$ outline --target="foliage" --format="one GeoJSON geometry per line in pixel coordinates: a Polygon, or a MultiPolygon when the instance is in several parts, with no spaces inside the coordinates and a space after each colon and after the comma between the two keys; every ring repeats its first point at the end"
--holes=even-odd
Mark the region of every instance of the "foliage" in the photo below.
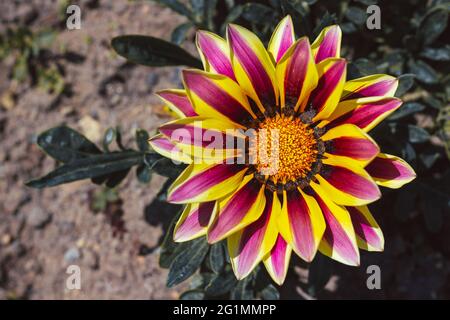
{"type": "Polygon", "coordinates": [[[13,56],[14,60],[11,72],[11,78],[19,82],[30,81],[31,85],[36,85],[44,90],[59,95],[65,88],[64,78],[59,66],[53,58],[52,60],[48,50],[54,41],[55,35],[54,31],[45,29],[37,32],[33,32],[29,29],[25,27],[20,27],[16,29],[8,29],[2,34],[0,34],[0,61],[9,56],[13,56]]]}
{"type": "MultiPolygon", "coordinates": [[[[193,41],[191,29],[205,29],[224,34],[226,23],[235,22],[251,28],[267,43],[275,23],[289,13],[293,18],[297,36],[315,37],[323,27],[337,22],[344,32],[342,55],[349,60],[348,79],[376,73],[386,73],[399,77],[400,83],[396,95],[405,101],[404,105],[372,133],[385,152],[402,155],[416,170],[418,178],[407,187],[395,192],[385,191],[385,196],[376,205],[378,209],[393,208],[399,223],[422,218],[429,233],[439,232],[449,212],[450,198],[450,106],[450,81],[449,70],[450,48],[444,37],[448,30],[449,1],[440,0],[424,1],[414,0],[380,1],[382,19],[380,30],[369,30],[366,26],[366,7],[379,1],[375,0],[336,1],[332,0],[272,0],[252,2],[236,0],[192,0],[188,1],[158,0],[157,2],[186,17],[187,21],[175,28],[171,36],[171,42],[145,36],[122,36],[112,39],[112,46],[118,54],[136,63],[149,66],[165,66],[182,65],[200,68],[200,61],[178,45],[186,40],[193,41]],[[410,211],[419,210],[422,216],[409,216],[410,211]]],[[[140,129],[136,135],[138,150],[127,149],[122,146],[119,129],[110,129],[106,132],[102,150],[77,132],[66,127],[58,127],[40,134],[38,141],[39,146],[62,165],[44,177],[28,182],[29,186],[42,188],[89,177],[94,182],[112,187],[121,182],[133,165],[137,167],[137,177],[146,183],[154,171],[170,178],[159,193],[158,201],[162,201],[170,181],[183,169],[151,152],[146,142],[148,134],[140,129]],[[119,150],[109,152],[109,146],[115,140],[119,150]]],[[[191,278],[189,290],[182,294],[181,299],[234,298],[247,299],[260,298],[271,299],[278,298],[279,293],[267,278],[266,274],[258,269],[242,281],[237,281],[232,273],[227,252],[223,243],[209,246],[203,238],[180,244],[172,242],[172,233],[180,206],[169,207],[173,218],[160,249],[160,266],[169,269],[167,286],[172,286],[191,278]]],[[[314,296],[323,288],[330,275],[330,264],[318,258],[310,267],[309,292],[314,296]]]]}

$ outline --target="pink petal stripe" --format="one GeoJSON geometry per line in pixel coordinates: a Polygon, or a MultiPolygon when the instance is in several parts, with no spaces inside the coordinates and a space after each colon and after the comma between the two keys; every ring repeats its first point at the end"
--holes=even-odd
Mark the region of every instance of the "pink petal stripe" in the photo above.
{"type": "Polygon", "coordinates": [[[319,113],[325,106],[327,100],[333,92],[341,79],[346,69],[346,64],[345,60],[339,60],[330,67],[319,79],[317,87],[313,91],[309,100],[308,104],[312,104],[312,107],[319,113]]]}
{"type": "Polygon", "coordinates": [[[381,179],[390,180],[405,180],[410,178],[415,177],[415,173],[410,170],[409,168],[404,166],[401,162],[394,159],[384,158],[377,157],[365,167],[366,171],[373,177],[381,179]]]}
{"type": "Polygon", "coordinates": [[[271,252],[271,256],[270,257],[273,268],[274,273],[277,278],[283,278],[285,270],[286,265],[286,256],[287,244],[280,234],[279,233],[275,244],[271,252]]]}
{"type": "Polygon", "coordinates": [[[395,79],[387,79],[382,81],[381,81],[359,89],[348,95],[343,99],[341,101],[360,98],[369,97],[379,96],[383,96],[389,92],[392,88],[392,86],[398,81],[395,79]]]}
{"type": "Polygon", "coordinates": [[[284,54],[290,47],[293,43],[294,38],[292,25],[290,23],[286,25],[285,24],[283,31],[281,39],[279,46],[278,53],[276,58],[276,62],[277,62],[281,59],[284,54]]]}
{"type": "Polygon", "coordinates": [[[186,239],[198,233],[208,226],[215,204],[215,200],[211,202],[200,203],[197,209],[188,216],[186,218],[180,225],[176,231],[174,238],[175,241],[179,241],[183,239],[186,239]]]}
{"type": "Polygon", "coordinates": [[[209,79],[204,75],[194,71],[184,70],[183,75],[185,83],[189,90],[194,93],[207,104],[236,123],[240,123],[251,118],[251,116],[247,110],[243,107],[241,103],[232,96],[209,79]]]}
{"type": "Polygon", "coordinates": [[[285,89],[285,94],[286,98],[285,100],[287,105],[295,105],[301,93],[303,85],[305,80],[308,67],[310,53],[309,42],[306,38],[303,40],[301,40],[297,43],[294,51],[286,69],[286,73],[284,81],[285,89]]]}
{"type": "Polygon", "coordinates": [[[315,196],[316,200],[321,208],[323,214],[327,225],[323,238],[329,245],[332,249],[332,250],[337,252],[341,256],[350,261],[355,265],[359,265],[359,257],[358,253],[355,248],[353,240],[349,238],[347,234],[339,222],[335,217],[329,208],[318,194],[316,192],[315,196]]]}
{"type": "Polygon", "coordinates": [[[338,47],[339,43],[340,31],[338,27],[333,27],[326,33],[321,44],[317,53],[315,61],[318,63],[327,58],[333,57],[337,57],[338,47]]]}
{"type": "Polygon", "coordinates": [[[343,156],[352,158],[360,160],[365,160],[374,158],[379,152],[379,148],[371,140],[352,137],[339,137],[332,140],[331,150],[327,150],[328,153],[339,156],[343,156]]]}
{"type": "Polygon", "coordinates": [[[237,165],[217,164],[219,165],[212,166],[196,175],[191,177],[185,181],[179,186],[173,190],[168,197],[168,202],[178,202],[193,198],[197,196],[212,187],[222,182],[231,177],[239,172],[244,169],[244,165],[237,165]]]}
{"type": "Polygon", "coordinates": [[[220,211],[216,219],[210,228],[208,234],[208,242],[214,242],[221,238],[226,233],[236,226],[244,218],[255,202],[257,200],[261,185],[256,179],[252,179],[243,187],[234,193],[232,197],[220,211]]]}
{"type": "Polygon", "coordinates": [[[174,151],[180,152],[179,151],[181,150],[175,146],[168,138],[162,137],[158,137],[160,138],[153,138],[151,139],[151,143],[156,146],[169,152],[174,151]]]}
{"type": "Polygon", "coordinates": [[[368,127],[371,123],[384,114],[394,110],[400,106],[402,102],[398,99],[386,99],[361,105],[355,109],[349,112],[344,114],[331,122],[327,125],[327,129],[330,129],[339,125],[347,123],[355,125],[362,129],[368,127]]]}
{"type": "Polygon", "coordinates": [[[216,43],[211,37],[206,34],[202,32],[197,32],[197,39],[198,45],[201,50],[207,61],[217,73],[224,75],[234,80],[236,80],[229,57],[218,47],[216,43]]]}
{"type": "Polygon", "coordinates": [[[276,106],[276,99],[273,86],[270,78],[261,62],[250,46],[248,45],[246,41],[232,26],[228,28],[230,45],[236,58],[237,58],[250,79],[254,89],[263,105],[276,106]]]}
{"type": "Polygon", "coordinates": [[[308,261],[312,260],[316,252],[316,247],[311,219],[311,214],[308,206],[302,194],[298,190],[294,190],[287,193],[287,209],[291,230],[293,237],[294,244],[299,253],[301,253],[302,258],[308,261]]]}
{"type": "Polygon", "coordinates": [[[272,209],[273,195],[268,195],[266,198],[266,206],[260,218],[245,228],[240,239],[238,253],[237,270],[237,274],[247,274],[257,258],[258,258],[270,218],[272,209]]]}
{"type": "Polygon", "coordinates": [[[183,95],[175,93],[168,91],[162,91],[158,93],[159,96],[173,104],[176,107],[187,117],[191,117],[197,115],[194,110],[190,101],[187,95],[183,95]]]}
{"type": "Polygon", "coordinates": [[[354,207],[345,207],[349,212],[356,235],[366,242],[371,246],[380,250],[384,249],[383,248],[383,242],[382,240],[366,218],[358,208],[354,207]]]}
{"type": "Polygon", "coordinates": [[[378,188],[374,182],[370,181],[346,168],[338,166],[324,165],[323,170],[321,174],[326,181],[339,190],[346,193],[351,195],[359,199],[370,200],[377,200],[380,196],[380,192],[378,188]]]}

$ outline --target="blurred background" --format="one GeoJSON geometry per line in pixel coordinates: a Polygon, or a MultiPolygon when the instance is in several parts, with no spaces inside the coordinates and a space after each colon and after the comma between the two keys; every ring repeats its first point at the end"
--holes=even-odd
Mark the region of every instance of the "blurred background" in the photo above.
{"type": "Polygon", "coordinates": [[[360,268],[354,268],[318,258],[313,273],[298,259],[294,257],[285,285],[279,289],[281,299],[450,299],[450,170],[449,162],[450,130],[450,81],[449,72],[450,50],[448,21],[449,1],[415,0],[386,1],[366,0],[329,1],[273,0],[252,2],[227,0],[201,1],[114,1],[92,0],[81,1],[13,0],[0,2],[0,299],[176,299],[189,285],[189,281],[172,288],[166,288],[167,271],[158,265],[158,248],[171,219],[168,206],[154,204],[165,178],[156,174],[142,183],[131,174],[116,188],[97,186],[86,180],[40,190],[28,188],[23,184],[29,179],[41,176],[54,169],[57,163],[42,152],[36,144],[38,134],[54,126],[65,124],[79,131],[92,141],[101,145],[106,129],[120,125],[124,145],[133,144],[136,129],[143,128],[153,134],[158,125],[172,118],[152,92],[167,88],[181,87],[180,67],[146,67],[133,64],[116,54],[109,43],[113,37],[126,34],[152,35],[180,45],[197,57],[193,40],[196,28],[208,29],[223,34],[226,23],[236,22],[251,28],[267,42],[274,26],[287,12],[294,16],[297,36],[307,35],[313,38],[325,26],[339,22],[344,33],[342,55],[350,61],[348,79],[375,73],[386,73],[400,77],[399,95],[405,104],[372,134],[386,152],[402,156],[415,168],[419,178],[401,190],[383,190],[383,199],[370,207],[386,236],[385,253],[362,253],[360,268]],[[81,290],[66,289],[67,267],[73,264],[81,267],[81,290]],[[66,7],[75,3],[81,8],[81,29],[68,30],[66,7]],[[367,30],[367,6],[377,4],[381,10],[381,30],[367,30]],[[366,285],[368,265],[381,266],[381,290],[369,290],[366,285]]]}

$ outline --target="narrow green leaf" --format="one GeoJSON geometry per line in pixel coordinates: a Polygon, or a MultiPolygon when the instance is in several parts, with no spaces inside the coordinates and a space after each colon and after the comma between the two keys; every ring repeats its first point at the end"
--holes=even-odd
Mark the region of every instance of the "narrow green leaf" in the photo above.
{"type": "Polygon", "coordinates": [[[86,158],[78,159],[59,167],[45,176],[41,178],[27,182],[26,185],[30,187],[41,188],[50,187],[78,180],[97,177],[116,172],[125,170],[133,166],[143,162],[143,155],[140,153],[132,151],[122,152],[94,155],[86,158]]]}
{"type": "Polygon", "coordinates": [[[436,84],[438,81],[438,76],[435,70],[430,66],[424,62],[420,60],[416,61],[416,62],[412,61],[411,60],[409,64],[410,72],[416,75],[417,80],[423,83],[428,84],[436,84]]]}
{"type": "Polygon", "coordinates": [[[366,21],[367,16],[365,11],[360,8],[351,6],[347,9],[345,13],[346,18],[355,24],[359,26],[363,25],[366,21]]]}
{"type": "Polygon", "coordinates": [[[446,29],[447,25],[448,18],[448,14],[447,10],[434,10],[428,14],[423,20],[418,30],[418,35],[425,45],[428,45],[434,42],[442,33],[446,29]]]}
{"type": "Polygon", "coordinates": [[[423,111],[425,109],[425,105],[422,104],[417,102],[407,102],[402,105],[399,109],[388,118],[390,120],[397,120],[413,114],[417,112],[423,111]]]}
{"type": "Polygon", "coordinates": [[[422,51],[420,55],[425,58],[435,61],[449,61],[450,59],[450,44],[446,46],[441,48],[426,48],[422,51]]]}
{"type": "Polygon", "coordinates": [[[428,141],[430,137],[430,134],[424,129],[414,125],[408,125],[408,133],[409,141],[412,143],[423,143],[428,141]]]}
{"type": "Polygon", "coordinates": [[[149,146],[148,139],[149,141],[149,136],[148,132],[142,129],[137,129],[135,135],[136,142],[139,150],[143,152],[145,152],[149,151],[149,146]]]}
{"type": "Polygon", "coordinates": [[[135,35],[126,35],[113,38],[111,44],[115,51],[120,55],[135,63],[150,66],[169,66],[184,65],[196,68],[201,68],[202,66],[201,61],[189,54],[189,53],[179,46],[161,39],[149,36],[135,35]]]}
{"type": "Polygon", "coordinates": [[[183,43],[187,36],[187,33],[192,26],[193,26],[191,22],[187,22],[177,26],[174,30],[171,35],[171,42],[175,43],[175,44],[179,45],[183,43]]]}
{"type": "Polygon", "coordinates": [[[205,291],[208,296],[215,297],[223,295],[227,293],[233,289],[238,282],[235,275],[230,268],[228,272],[224,272],[219,274],[212,280],[208,286],[206,286],[205,291]]]}
{"type": "Polygon", "coordinates": [[[411,88],[414,84],[414,80],[415,76],[414,74],[404,74],[399,77],[399,84],[395,94],[396,97],[400,97],[404,95],[407,91],[411,89],[411,88]]]}
{"type": "Polygon", "coordinates": [[[280,294],[275,286],[271,284],[270,283],[267,287],[262,290],[260,294],[262,299],[267,300],[279,300],[280,298],[280,294]]]}
{"type": "Polygon", "coordinates": [[[171,287],[182,282],[188,278],[195,273],[200,266],[204,259],[208,251],[209,246],[205,238],[199,238],[201,239],[196,239],[189,242],[190,246],[180,253],[173,261],[170,268],[167,280],[167,286],[171,287]]]}
{"type": "Polygon", "coordinates": [[[223,246],[220,242],[212,245],[209,254],[209,264],[213,272],[218,273],[220,272],[224,265],[225,260],[223,246]]]}
{"type": "Polygon", "coordinates": [[[181,300],[203,300],[205,296],[205,293],[201,290],[189,290],[182,293],[179,298],[181,300]]]}
{"type": "Polygon", "coordinates": [[[176,12],[184,16],[189,17],[191,16],[191,13],[189,9],[181,2],[177,0],[154,0],[157,2],[169,8],[175,12],[176,12]]]}

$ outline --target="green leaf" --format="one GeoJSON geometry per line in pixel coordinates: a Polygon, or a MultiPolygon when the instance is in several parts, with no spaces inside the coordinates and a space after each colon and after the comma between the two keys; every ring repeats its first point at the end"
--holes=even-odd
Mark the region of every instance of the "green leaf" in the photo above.
{"type": "Polygon", "coordinates": [[[242,15],[246,20],[259,24],[267,22],[266,18],[267,19],[269,19],[273,17],[274,13],[273,9],[268,6],[258,3],[249,2],[251,3],[245,3],[242,15]]]}
{"type": "Polygon", "coordinates": [[[260,294],[262,299],[265,300],[278,300],[280,299],[280,295],[277,289],[271,284],[270,283],[267,287],[262,290],[260,294]]]}
{"type": "Polygon", "coordinates": [[[179,298],[181,300],[203,300],[205,296],[205,293],[201,290],[193,289],[195,290],[189,290],[182,293],[179,298]]]}
{"type": "Polygon", "coordinates": [[[214,17],[216,13],[217,4],[218,0],[207,0],[206,3],[205,10],[204,8],[205,16],[206,26],[210,31],[214,31],[214,17]]]}
{"type": "Polygon", "coordinates": [[[174,44],[161,39],[149,36],[133,35],[126,35],[113,38],[111,45],[118,54],[135,63],[150,66],[169,66],[184,65],[196,68],[203,68],[200,60],[194,57],[182,48],[174,44]]]}
{"type": "Polygon", "coordinates": [[[136,172],[137,177],[140,182],[146,184],[150,182],[151,178],[151,168],[150,168],[146,165],[141,165],[137,167],[136,172]]]}
{"type": "Polygon", "coordinates": [[[450,59],[450,44],[446,46],[441,48],[425,48],[420,54],[420,56],[434,61],[449,61],[450,59]]]}
{"type": "Polygon", "coordinates": [[[68,163],[78,159],[85,158],[95,154],[100,154],[101,150],[92,142],[80,133],[66,126],[60,126],[58,127],[52,128],[40,134],[37,139],[37,143],[48,155],[57,160],[64,163],[68,163]]]}
{"type": "Polygon", "coordinates": [[[143,155],[140,153],[132,151],[127,152],[121,152],[95,155],[85,158],[76,159],[67,164],[63,165],[41,178],[27,182],[26,185],[30,187],[41,188],[50,187],[74,181],[102,176],[108,174],[125,170],[135,165],[143,163],[143,155]]]}
{"type": "Polygon", "coordinates": [[[399,109],[388,118],[390,120],[397,120],[413,114],[417,112],[423,111],[425,109],[425,105],[422,104],[417,102],[407,102],[402,105],[399,109]]]}
{"type": "Polygon", "coordinates": [[[428,141],[430,137],[430,134],[424,129],[414,125],[408,125],[408,137],[410,142],[413,143],[423,143],[428,141]]]}
{"type": "Polygon", "coordinates": [[[173,240],[173,234],[176,223],[181,213],[180,209],[179,212],[173,217],[169,227],[167,230],[160,248],[159,266],[163,268],[169,268],[171,264],[177,255],[179,253],[183,251],[189,244],[188,242],[181,243],[175,243],[173,240]]]}
{"type": "Polygon", "coordinates": [[[250,282],[254,279],[253,278],[254,273],[252,271],[252,274],[251,274],[245,278],[239,281],[235,287],[231,290],[231,294],[230,296],[232,300],[249,300],[253,299],[253,292],[249,287],[250,282]]]}
{"type": "Polygon", "coordinates": [[[411,60],[409,64],[410,72],[416,75],[417,80],[423,83],[428,84],[434,84],[438,83],[438,76],[435,70],[430,66],[424,62],[420,60],[416,61],[416,62],[412,61],[411,60]]]}
{"type": "Polygon", "coordinates": [[[239,18],[242,14],[244,10],[244,6],[242,5],[236,5],[238,6],[234,6],[229,12],[225,19],[225,20],[222,25],[221,30],[220,30],[222,34],[224,34],[226,30],[226,28],[228,24],[233,22],[239,18]]]}
{"type": "Polygon", "coordinates": [[[171,42],[175,43],[175,44],[179,45],[183,43],[187,36],[187,33],[192,26],[193,26],[191,22],[188,22],[181,24],[175,28],[171,35],[171,42]]]}
{"type": "Polygon", "coordinates": [[[225,272],[218,275],[212,280],[208,286],[206,286],[205,291],[208,296],[215,297],[223,295],[230,291],[235,287],[238,282],[234,274],[230,268],[227,273],[225,272]]]}
{"type": "Polygon", "coordinates": [[[135,135],[136,142],[139,150],[143,152],[145,152],[149,151],[149,145],[148,141],[150,137],[149,136],[148,132],[142,129],[137,129],[135,135]]]}
{"type": "Polygon", "coordinates": [[[224,265],[225,260],[223,246],[220,242],[212,245],[210,250],[209,257],[209,264],[211,268],[211,270],[215,273],[219,273],[223,267],[224,265]]]}
{"type": "Polygon", "coordinates": [[[396,97],[400,97],[404,95],[407,91],[411,89],[411,88],[414,84],[414,80],[415,76],[414,74],[403,74],[405,75],[401,75],[398,79],[399,80],[399,84],[395,94],[396,97]]]}
{"type": "Polygon", "coordinates": [[[189,17],[191,16],[191,12],[190,11],[184,4],[177,0],[154,0],[157,2],[169,8],[175,12],[176,12],[184,16],[189,17]]]}
{"type": "Polygon", "coordinates": [[[189,246],[176,257],[171,264],[167,280],[167,286],[170,287],[180,283],[188,278],[195,273],[202,263],[208,251],[209,246],[205,238],[199,238],[189,242],[189,246]]]}
{"type": "Polygon", "coordinates": [[[422,41],[425,45],[429,45],[435,41],[442,33],[446,29],[447,25],[448,17],[448,12],[445,10],[434,10],[426,16],[421,23],[420,27],[418,29],[418,36],[422,41]]]}
{"type": "Polygon", "coordinates": [[[363,25],[366,21],[367,16],[365,11],[357,7],[353,7],[353,6],[347,9],[345,13],[346,18],[355,24],[359,26],[363,25]]]}

